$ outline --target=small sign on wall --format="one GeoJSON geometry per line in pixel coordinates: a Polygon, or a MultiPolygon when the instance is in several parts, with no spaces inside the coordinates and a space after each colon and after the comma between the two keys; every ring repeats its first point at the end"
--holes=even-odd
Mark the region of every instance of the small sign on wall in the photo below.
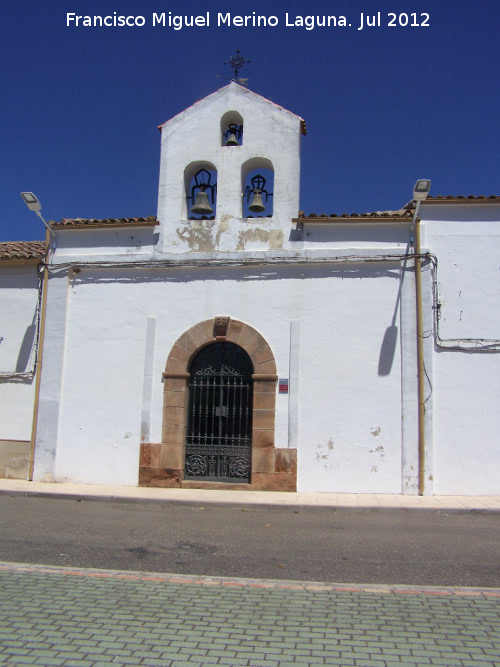
{"type": "Polygon", "coordinates": [[[279,382],[279,394],[288,394],[289,392],[289,380],[287,379],[280,378],[278,382],[279,382]]]}

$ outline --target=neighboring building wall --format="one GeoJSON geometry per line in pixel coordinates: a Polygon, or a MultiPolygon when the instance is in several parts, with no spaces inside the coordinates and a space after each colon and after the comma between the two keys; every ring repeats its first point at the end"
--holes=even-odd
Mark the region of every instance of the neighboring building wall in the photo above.
{"type": "Polygon", "coordinates": [[[0,473],[0,477],[13,477],[27,479],[34,404],[35,382],[35,348],[37,339],[39,292],[38,263],[33,261],[2,262],[0,268],[0,473]]]}
{"type": "Polygon", "coordinates": [[[433,393],[434,491],[439,494],[500,494],[499,428],[498,422],[500,391],[500,280],[499,265],[500,229],[500,207],[496,204],[465,200],[451,203],[430,201],[421,208],[425,245],[437,258],[437,284],[436,299],[439,316],[439,336],[433,358],[433,384],[427,388],[428,394],[433,393]]]}

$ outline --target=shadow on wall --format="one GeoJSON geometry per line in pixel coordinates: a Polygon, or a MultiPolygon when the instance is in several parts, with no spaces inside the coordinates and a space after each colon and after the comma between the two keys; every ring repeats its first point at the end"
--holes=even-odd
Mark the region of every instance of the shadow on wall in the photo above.
{"type": "Polygon", "coordinates": [[[386,376],[390,374],[395,354],[398,337],[398,327],[392,323],[386,330],[383,340],[379,356],[378,375],[382,376],[386,376]]]}
{"type": "MultiPolygon", "coordinates": [[[[156,283],[187,283],[200,281],[199,268],[203,269],[203,280],[240,282],[247,281],[260,281],[335,277],[339,279],[373,279],[386,276],[401,281],[400,270],[389,261],[364,266],[362,261],[346,267],[345,263],[333,266],[317,265],[305,266],[299,262],[295,265],[285,264],[277,266],[256,263],[248,266],[228,266],[223,259],[218,267],[214,267],[215,259],[206,259],[207,264],[194,265],[190,267],[180,262],[177,266],[174,259],[168,266],[169,271],[160,271],[156,268],[145,266],[141,268],[121,266],[113,273],[94,267],[81,267],[81,271],[73,276],[73,284],[77,286],[81,284],[156,283]]],[[[158,268],[166,268],[162,263],[158,268]]]]}
{"type": "Polygon", "coordinates": [[[394,359],[398,338],[398,328],[395,324],[399,306],[401,302],[403,284],[406,272],[409,271],[406,260],[400,272],[398,291],[393,315],[391,325],[387,327],[383,339],[379,357],[378,372],[378,376],[386,376],[390,374],[394,359]]]}
{"type": "Polygon", "coordinates": [[[36,327],[35,319],[27,328],[25,332],[16,363],[15,372],[26,372],[29,370],[28,365],[30,361],[34,345],[37,327],[36,327]]]}

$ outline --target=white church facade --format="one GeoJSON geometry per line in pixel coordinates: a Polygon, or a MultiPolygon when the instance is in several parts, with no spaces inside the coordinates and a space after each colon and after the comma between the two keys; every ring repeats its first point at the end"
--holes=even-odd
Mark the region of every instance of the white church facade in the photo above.
{"type": "Polygon", "coordinates": [[[306,123],[299,117],[233,82],[161,125],[161,158],[157,217],[113,220],[64,220],[52,224],[48,251],[41,242],[0,244],[0,274],[2,325],[0,345],[0,476],[83,483],[313,492],[500,495],[499,401],[500,397],[500,197],[431,197],[398,210],[361,215],[307,216],[299,210],[300,146],[306,123]]]}

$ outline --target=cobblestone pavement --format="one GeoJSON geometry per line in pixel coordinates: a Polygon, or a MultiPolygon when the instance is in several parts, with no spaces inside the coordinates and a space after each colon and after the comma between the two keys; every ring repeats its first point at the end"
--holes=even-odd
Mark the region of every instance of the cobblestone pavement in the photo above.
{"type": "Polygon", "coordinates": [[[0,563],[0,665],[60,665],[64,667],[102,667],[114,665],[180,666],[219,665],[267,667],[282,667],[302,665],[332,665],[378,667],[429,665],[487,667],[500,664],[500,590],[493,589],[381,587],[194,577],[114,571],[73,569],[0,563]]]}

